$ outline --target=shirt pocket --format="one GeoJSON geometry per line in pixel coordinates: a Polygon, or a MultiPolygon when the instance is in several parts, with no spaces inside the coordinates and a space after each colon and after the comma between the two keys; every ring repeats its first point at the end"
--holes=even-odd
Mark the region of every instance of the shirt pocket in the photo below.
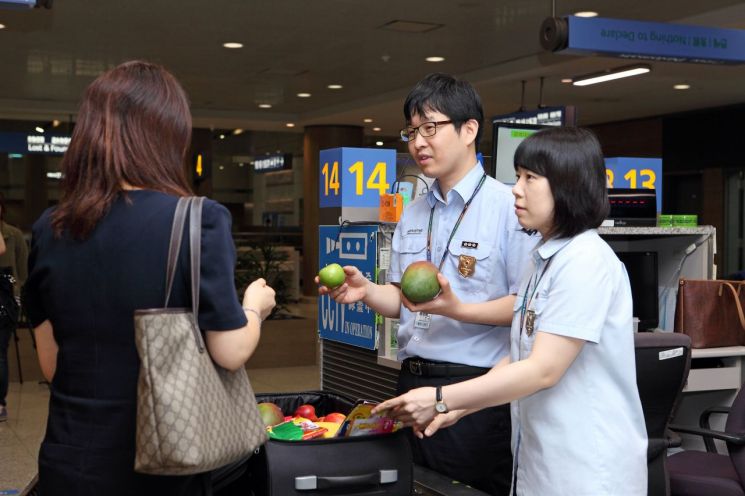
{"type": "MultiPolygon", "coordinates": [[[[522,299],[519,305],[516,301],[516,307],[519,312],[515,314],[519,320],[520,326],[519,330],[520,350],[520,359],[524,359],[530,356],[532,352],[536,336],[541,327],[543,317],[546,304],[546,299],[544,295],[537,292],[530,303],[526,301],[527,309],[522,316],[522,299]],[[528,323],[532,318],[532,332],[528,330],[528,323]],[[532,312],[533,316],[529,316],[532,312]]],[[[527,298],[530,299],[530,293],[527,298]]]]}
{"type": "Polygon", "coordinates": [[[408,235],[402,236],[401,241],[399,254],[400,258],[400,266],[402,274],[411,263],[419,261],[426,261],[426,251],[427,239],[425,235],[417,234],[419,235],[408,235]]]}
{"type": "Polygon", "coordinates": [[[487,284],[493,284],[493,254],[494,242],[480,242],[476,244],[461,238],[454,238],[450,243],[446,262],[442,270],[450,278],[457,277],[458,282],[457,287],[467,292],[483,292],[487,284]]]}

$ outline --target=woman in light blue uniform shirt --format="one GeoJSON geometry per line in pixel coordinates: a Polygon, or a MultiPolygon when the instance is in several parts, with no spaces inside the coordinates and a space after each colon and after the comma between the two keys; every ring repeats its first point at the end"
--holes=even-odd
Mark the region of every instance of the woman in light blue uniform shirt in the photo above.
{"type": "MultiPolygon", "coordinates": [[[[647,489],[647,435],[636,383],[631,294],[626,269],[595,230],[608,213],[605,168],[599,143],[591,132],[580,128],[553,128],[537,132],[520,145],[514,157],[518,180],[513,189],[516,213],[523,228],[540,231],[543,240],[533,252],[533,266],[522,282],[513,311],[510,358],[500,362],[490,372],[475,379],[440,388],[419,388],[377,406],[414,427],[419,436],[428,436],[468,414],[486,407],[512,402],[514,469],[514,495],[621,496],[643,496],[647,489]]],[[[442,296],[456,305],[462,304],[445,283],[442,296]]]]}

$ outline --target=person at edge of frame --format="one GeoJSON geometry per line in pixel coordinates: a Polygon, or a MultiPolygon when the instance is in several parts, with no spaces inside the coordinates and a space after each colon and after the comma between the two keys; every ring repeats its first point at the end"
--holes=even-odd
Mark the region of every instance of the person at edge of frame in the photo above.
{"type": "MultiPolygon", "coordinates": [[[[514,211],[510,188],[487,175],[476,154],[483,124],[483,112],[480,97],[469,83],[444,74],[429,74],[411,90],[404,104],[405,127],[400,134],[424,176],[436,179],[428,194],[415,200],[405,209],[393,235],[391,261],[386,284],[378,285],[368,280],[353,266],[344,267],[346,282],[334,290],[321,286],[318,294],[328,294],[339,303],[363,302],[385,317],[401,319],[398,334],[398,358],[402,363],[397,386],[398,395],[418,387],[447,385],[480,376],[509,354],[509,326],[512,312],[498,312],[507,316],[501,319],[484,314],[476,324],[470,317],[486,313],[491,304],[512,310],[521,276],[529,263],[529,255],[538,238],[522,230],[514,211]],[[459,314],[435,299],[411,312],[412,303],[404,297],[398,285],[406,268],[412,263],[427,260],[439,267],[441,282],[458,294],[464,304],[459,314]]],[[[430,437],[421,439],[409,433],[415,462],[493,495],[507,495],[510,487],[512,467],[509,405],[504,405],[483,410],[430,437]]]]}

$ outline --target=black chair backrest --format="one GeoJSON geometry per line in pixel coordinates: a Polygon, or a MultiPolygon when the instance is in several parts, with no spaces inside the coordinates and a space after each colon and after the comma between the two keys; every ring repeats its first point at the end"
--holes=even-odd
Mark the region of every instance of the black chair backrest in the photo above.
{"type": "Polygon", "coordinates": [[[665,438],[665,431],[676,410],[682,390],[685,385],[690,368],[690,339],[686,334],[666,332],[639,332],[634,335],[635,345],[637,383],[645,419],[649,439],[665,438]]]}
{"type": "MultiPolygon", "coordinates": [[[[740,389],[732,404],[725,426],[725,431],[734,434],[742,434],[745,430],[745,384],[740,389]]],[[[727,448],[731,460],[739,477],[740,481],[745,481],[745,445],[737,445],[733,443],[727,443],[727,448]]]]}

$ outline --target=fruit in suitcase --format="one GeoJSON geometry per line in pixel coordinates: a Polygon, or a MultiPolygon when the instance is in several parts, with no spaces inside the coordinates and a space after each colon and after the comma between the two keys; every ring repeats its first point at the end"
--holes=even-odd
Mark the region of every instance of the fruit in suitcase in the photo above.
{"type": "Polygon", "coordinates": [[[432,300],[440,291],[440,286],[437,278],[438,268],[432,263],[425,261],[419,261],[411,264],[407,267],[401,279],[400,287],[405,297],[413,303],[422,303],[432,300]]]}
{"type": "Polygon", "coordinates": [[[319,271],[318,275],[320,283],[328,288],[333,289],[343,284],[346,276],[342,266],[336,263],[333,263],[326,266],[319,271]]]}
{"type": "Polygon", "coordinates": [[[300,405],[295,411],[294,414],[297,417],[302,417],[309,420],[313,421],[317,421],[318,419],[316,415],[315,409],[313,405],[307,404],[300,405]]]}
{"type": "Polygon", "coordinates": [[[276,404],[268,402],[261,402],[263,403],[258,403],[258,407],[260,415],[265,426],[271,426],[276,425],[284,421],[284,415],[280,408],[276,404]]]}
{"type": "Polygon", "coordinates": [[[336,423],[341,424],[346,418],[346,417],[343,413],[334,412],[327,414],[324,418],[324,422],[336,423]]]}

